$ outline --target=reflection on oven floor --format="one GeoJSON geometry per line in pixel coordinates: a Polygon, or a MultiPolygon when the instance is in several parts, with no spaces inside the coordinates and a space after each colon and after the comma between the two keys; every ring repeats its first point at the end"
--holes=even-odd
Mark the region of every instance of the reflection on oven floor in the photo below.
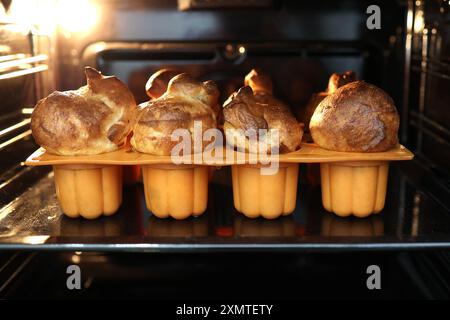
{"type": "Polygon", "coordinates": [[[198,243],[210,247],[225,245],[230,249],[251,245],[269,248],[297,247],[302,249],[317,248],[331,244],[347,245],[354,244],[363,245],[369,243],[407,244],[412,245],[421,241],[426,237],[438,237],[448,235],[449,218],[445,211],[428,201],[425,195],[419,193],[405,181],[404,176],[393,166],[389,189],[401,191],[399,193],[389,192],[384,211],[364,219],[352,217],[348,218],[340,218],[323,210],[321,203],[320,186],[313,186],[300,182],[296,209],[292,215],[273,220],[266,220],[262,218],[248,219],[233,208],[232,192],[229,179],[229,167],[216,171],[214,180],[210,185],[209,201],[207,211],[201,216],[180,221],[172,219],[160,219],[152,215],[146,208],[142,185],[127,186],[124,190],[124,200],[119,212],[110,217],[104,217],[91,221],[69,218],[63,215],[57,201],[53,183],[53,175],[50,173],[22,195],[1,210],[0,215],[0,246],[19,244],[50,244],[63,248],[73,243],[88,244],[95,244],[97,248],[107,249],[104,245],[120,244],[125,251],[135,245],[163,244],[176,249],[178,245],[198,243]]]}
{"type": "Polygon", "coordinates": [[[370,217],[364,219],[354,218],[341,218],[331,214],[323,215],[322,220],[321,235],[326,236],[382,236],[384,233],[384,223],[382,219],[379,215],[374,215],[370,217]]]}

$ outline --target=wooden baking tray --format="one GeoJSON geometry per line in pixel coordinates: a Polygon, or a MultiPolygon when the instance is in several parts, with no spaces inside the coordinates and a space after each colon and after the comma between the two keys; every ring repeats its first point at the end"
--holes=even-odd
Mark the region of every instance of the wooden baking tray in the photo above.
{"type": "MultiPolygon", "coordinates": [[[[116,151],[102,154],[86,156],[60,156],[51,154],[40,148],[28,157],[24,164],[30,166],[63,165],[99,164],[108,165],[139,165],[162,164],[173,164],[172,160],[170,156],[161,156],[139,153],[127,148],[123,148],[116,151]]],[[[278,158],[269,156],[260,160],[278,161],[282,163],[321,163],[355,161],[391,161],[410,160],[414,157],[413,153],[403,146],[399,144],[397,147],[385,152],[373,153],[360,153],[340,152],[332,151],[321,148],[314,144],[303,143],[298,151],[285,154],[281,154],[278,158]]],[[[248,154],[243,153],[224,148],[222,158],[217,158],[212,161],[204,161],[199,154],[183,157],[182,164],[192,164],[221,166],[226,165],[254,163],[253,161],[258,158],[251,159],[248,154]],[[225,157],[227,152],[232,157],[225,157]]]]}

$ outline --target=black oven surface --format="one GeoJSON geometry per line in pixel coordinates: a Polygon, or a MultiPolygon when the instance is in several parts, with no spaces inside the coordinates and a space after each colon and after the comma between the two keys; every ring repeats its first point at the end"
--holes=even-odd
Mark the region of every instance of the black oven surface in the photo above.
{"type": "MultiPolygon", "coordinates": [[[[252,251],[259,250],[274,251],[385,250],[450,248],[450,215],[445,206],[449,203],[437,201],[433,196],[436,191],[427,179],[426,174],[417,162],[392,164],[386,207],[381,213],[365,219],[355,218],[340,218],[324,210],[321,204],[320,186],[312,186],[306,183],[305,167],[301,171],[297,204],[294,214],[276,220],[250,219],[234,211],[229,168],[217,169],[210,186],[208,210],[200,217],[179,221],[172,219],[161,219],[154,216],[146,209],[142,183],[124,187],[124,201],[119,211],[114,216],[101,218],[93,221],[69,218],[63,215],[56,198],[52,173],[41,169],[43,177],[39,179],[18,197],[11,195],[14,200],[0,210],[0,249],[70,250],[89,251],[146,251],[167,252],[176,251],[185,252],[252,251]]],[[[24,175],[22,183],[35,181],[37,177],[24,175]]]]}
{"type": "Polygon", "coordinates": [[[287,253],[273,253],[269,255],[265,252],[239,253],[194,253],[188,254],[154,253],[150,254],[140,253],[55,252],[21,253],[8,257],[8,266],[1,276],[16,268],[17,272],[0,286],[0,297],[7,299],[148,299],[162,305],[161,312],[172,316],[179,304],[201,301],[206,304],[253,301],[270,301],[278,312],[286,307],[280,301],[291,302],[293,309],[298,310],[297,299],[328,299],[444,299],[450,296],[450,288],[444,280],[448,272],[449,253],[440,251],[432,252],[383,252],[287,253]],[[382,270],[381,290],[368,290],[366,286],[367,266],[377,264],[382,270]],[[68,290],[66,286],[67,276],[67,266],[76,263],[82,271],[81,290],[68,290]]]}

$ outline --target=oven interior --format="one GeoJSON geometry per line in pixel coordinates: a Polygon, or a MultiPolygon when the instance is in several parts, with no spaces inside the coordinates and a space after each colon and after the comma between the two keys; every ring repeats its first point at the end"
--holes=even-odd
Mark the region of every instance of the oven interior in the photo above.
{"type": "Polygon", "coordinates": [[[67,1],[14,1],[2,1],[0,31],[0,276],[0,297],[89,297],[108,296],[170,298],[174,292],[183,297],[207,298],[210,291],[221,297],[248,297],[275,298],[274,292],[282,292],[287,297],[446,297],[450,295],[448,276],[450,236],[450,129],[449,97],[450,69],[450,7],[446,1],[255,1],[251,2],[227,1],[205,8],[209,2],[146,0],[121,1],[111,0],[81,1],[75,6],[67,1]],[[146,208],[141,184],[125,187],[123,204],[116,215],[92,221],[64,217],[56,199],[51,168],[26,168],[21,162],[38,147],[31,138],[30,115],[36,102],[54,90],[69,90],[84,85],[83,68],[86,64],[95,67],[105,74],[114,74],[127,83],[138,103],[147,101],[144,85],[149,76],[158,69],[169,68],[189,73],[202,80],[215,80],[219,85],[222,102],[241,85],[244,75],[254,67],[263,69],[273,77],[275,95],[289,104],[294,114],[299,118],[311,94],[325,89],[330,73],[354,70],[359,78],[381,87],[393,97],[401,117],[400,141],[416,154],[414,161],[391,164],[386,206],[381,214],[364,219],[338,218],[321,207],[320,186],[309,177],[306,166],[301,167],[297,207],[293,215],[271,221],[246,218],[236,212],[233,205],[229,168],[218,168],[210,189],[207,211],[201,217],[182,221],[157,219],[146,208]],[[387,267],[390,286],[381,295],[369,293],[358,282],[363,267],[375,262],[387,267]],[[68,292],[65,288],[65,266],[78,263],[86,273],[83,293],[68,292]],[[368,30],[366,8],[374,3],[381,8],[381,30],[368,30]],[[333,283],[333,290],[324,293],[316,283],[333,283]],[[245,281],[249,284],[236,295],[236,282],[245,281]],[[277,274],[262,284],[260,280],[275,270],[277,274]],[[283,290],[288,282],[299,284],[283,290]],[[192,3],[192,7],[181,7],[182,2],[192,3]],[[329,274],[343,274],[339,280],[329,274]],[[299,293],[298,285],[307,289],[299,293]]]}

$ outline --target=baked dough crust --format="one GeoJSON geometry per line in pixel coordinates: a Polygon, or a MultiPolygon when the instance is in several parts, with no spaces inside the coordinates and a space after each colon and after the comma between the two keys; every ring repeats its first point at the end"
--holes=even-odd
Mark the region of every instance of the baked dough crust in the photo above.
{"type": "Polygon", "coordinates": [[[87,155],[104,153],[116,150],[125,142],[127,136],[130,132],[136,107],[136,103],[133,95],[124,83],[114,76],[104,76],[94,68],[86,67],[85,72],[88,84],[76,90],[60,92],[56,91],[38,102],[33,111],[31,122],[32,133],[36,142],[51,153],[61,155],[87,155]]]}
{"type": "Polygon", "coordinates": [[[343,86],[325,98],[316,109],[311,119],[310,126],[311,135],[315,143],[326,149],[337,151],[352,152],[380,152],[388,150],[398,145],[398,138],[399,118],[397,110],[391,97],[381,89],[363,81],[356,81],[343,86]]]}

